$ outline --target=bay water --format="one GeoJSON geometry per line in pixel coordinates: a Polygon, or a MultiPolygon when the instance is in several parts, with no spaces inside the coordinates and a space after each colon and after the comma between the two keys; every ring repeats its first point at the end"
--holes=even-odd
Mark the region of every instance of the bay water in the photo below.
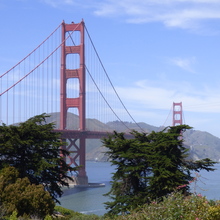
{"type": "Polygon", "coordinates": [[[61,206],[72,210],[86,214],[90,214],[103,215],[107,212],[103,203],[109,201],[108,197],[102,195],[110,191],[110,183],[112,174],[110,173],[114,172],[114,168],[112,167],[110,162],[98,162],[86,161],[86,170],[89,182],[90,183],[103,183],[106,185],[103,187],[91,187],[85,188],[77,187],[64,189],[64,195],[60,198],[61,206]]]}
{"type": "MultiPolygon", "coordinates": [[[[77,187],[64,189],[64,195],[60,198],[61,206],[72,210],[86,214],[90,214],[103,215],[107,212],[103,203],[109,201],[109,198],[102,195],[110,191],[111,186],[110,185],[111,178],[115,168],[112,167],[110,162],[98,162],[86,161],[86,167],[87,173],[90,183],[104,183],[106,187],[82,188],[77,187]]],[[[215,165],[216,170],[213,172],[202,171],[197,174],[195,172],[196,179],[191,185],[191,191],[195,193],[200,193],[210,199],[216,200],[220,200],[220,164],[215,165]]]]}

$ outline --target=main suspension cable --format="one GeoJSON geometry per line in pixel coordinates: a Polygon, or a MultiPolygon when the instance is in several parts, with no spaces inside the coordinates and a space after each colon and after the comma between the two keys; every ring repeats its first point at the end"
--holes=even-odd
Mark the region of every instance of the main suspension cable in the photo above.
{"type": "Polygon", "coordinates": [[[101,65],[112,87],[120,102],[126,111],[127,113],[136,125],[143,131],[145,130],[137,123],[128,110],[122,101],[113,85],[111,81],[109,76],[108,75],[106,70],[102,62],[98,53],[96,49],[89,33],[85,25],[85,29],[87,33],[89,38],[94,50],[101,65]]]}

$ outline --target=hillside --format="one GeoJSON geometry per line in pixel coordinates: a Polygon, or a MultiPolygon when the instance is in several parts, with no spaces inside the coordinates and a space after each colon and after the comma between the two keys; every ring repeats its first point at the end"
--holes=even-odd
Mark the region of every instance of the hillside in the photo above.
{"type": "Polygon", "coordinates": [[[195,130],[188,130],[184,135],[185,144],[190,147],[190,153],[194,160],[195,159],[202,159],[207,157],[211,159],[216,161],[220,161],[220,138],[216,137],[211,134],[207,132],[195,130]]]}
{"type": "MultiPolygon", "coordinates": [[[[195,159],[202,159],[207,157],[211,159],[216,161],[220,161],[220,138],[216,137],[211,134],[207,132],[195,130],[190,130],[184,133],[184,138],[186,147],[190,149],[190,154],[191,158],[195,159]]],[[[128,131],[123,124],[124,124],[132,130],[140,131],[140,128],[135,124],[131,122],[125,122],[121,123],[120,121],[109,122],[105,124],[95,119],[87,119],[86,122],[88,130],[96,131],[105,129],[105,131],[110,131],[115,130],[119,132],[128,132],[128,131]]],[[[86,159],[91,160],[106,161],[107,159],[104,153],[106,149],[102,145],[101,140],[90,139],[86,141],[86,159]]],[[[77,130],[77,127],[79,119],[78,116],[68,112],[67,121],[67,129],[73,129],[77,130]]],[[[158,127],[141,122],[139,125],[144,131],[148,133],[152,131],[158,131],[162,129],[161,127],[158,127]]],[[[48,118],[48,122],[54,122],[57,129],[59,126],[59,113],[52,113],[50,118],[48,118]]]]}

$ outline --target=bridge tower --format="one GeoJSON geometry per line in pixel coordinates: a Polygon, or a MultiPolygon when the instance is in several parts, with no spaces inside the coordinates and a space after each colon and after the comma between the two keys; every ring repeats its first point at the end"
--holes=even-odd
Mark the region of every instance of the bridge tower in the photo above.
{"type": "MultiPolygon", "coordinates": [[[[84,31],[84,20],[79,23],[75,24],[76,23],[67,24],[63,22],[62,25],[62,34],[61,32],[62,37],[61,58],[60,81],[60,130],[65,130],[67,122],[67,112],[69,108],[77,108],[79,115],[79,131],[82,132],[86,130],[86,118],[85,114],[86,110],[85,101],[85,56],[84,31]],[[71,98],[67,97],[67,81],[72,78],[78,79],[79,87],[79,96],[75,98],[71,98]],[[73,54],[79,54],[79,69],[68,69],[66,64],[67,56],[73,54]],[[73,34],[71,33],[77,30],[80,34],[80,44],[78,45],[70,46],[66,45],[66,39],[68,36],[68,34],[73,34]]],[[[76,151],[75,150],[76,156],[73,158],[69,158],[71,164],[80,165],[81,167],[78,174],[78,183],[84,185],[88,184],[88,178],[86,173],[85,154],[86,137],[82,135],[78,138],[73,139],[69,138],[70,145],[65,148],[69,151],[71,147],[75,147],[76,151]],[[75,158],[79,157],[79,164],[76,164],[75,158]],[[79,146],[76,145],[76,140],[79,139],[79,146]]]]}
{"type": "Polygon", "coordinates": [[[173,101],[173,121],[172,125],[174,126],[178,125],[182,125],[182,102],[178,103],[174,103],[173,101]]]}

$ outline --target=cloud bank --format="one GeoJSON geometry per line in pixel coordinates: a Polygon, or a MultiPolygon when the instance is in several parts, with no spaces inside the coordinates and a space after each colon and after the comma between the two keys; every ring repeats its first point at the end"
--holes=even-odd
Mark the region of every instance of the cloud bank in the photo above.
{"type": "Polygon", "coordinates": [[[161,23],[165,26],[169,28],[177,28],[195,30],[200,30],[204,28],[204,27],[209,28],[206,23],[210,21],[218,21],[220,18],[220,0],[152,0],[105,0],[101,1],[97,0],[83,0],[85,1],[77,0],[38,0],[56,8],[63,6],[74,7],[79,7],[88,9],[93,14],[100,17],[119,18],[126,22],[139,24],[142,23],[147,23],[154,22],[161,23]]]}
{"type": "Polygon", "coordinates": [[[115,0],[106,0],[99,4],[98,3],[96,10],[94,11],[95,15],[105,17],[124,17],[125,21],[131,23],[141,23],[158,22],[162,23],[167,27],[176,27],[184,29],[196,29],[201,28],[203,22],[211,20],[220,20],[220,1],[216,0],[157,0],[123,0],[119,1],[115,0]]]}
{"type": "Polygon", "coordinates": [[[162,81],[142,80],[135,82],[135,85],[129,87],[117,87],[117,91],[118,91],[122,100],[128,99],[128,102],[134,103],[135,102],[139,103],[142,107],[147,106],[151,109],[161,109],[165,110],[170,109],[172,102],[184,102],[184,109],[191,112],[197,112],[216,113],[220,112],[220,93],[218,88],[212,88],[203,85],[200,89],[192,85],[188,82],[184,81],[180,82],[175,82],[167,80],[162,81]]]}

